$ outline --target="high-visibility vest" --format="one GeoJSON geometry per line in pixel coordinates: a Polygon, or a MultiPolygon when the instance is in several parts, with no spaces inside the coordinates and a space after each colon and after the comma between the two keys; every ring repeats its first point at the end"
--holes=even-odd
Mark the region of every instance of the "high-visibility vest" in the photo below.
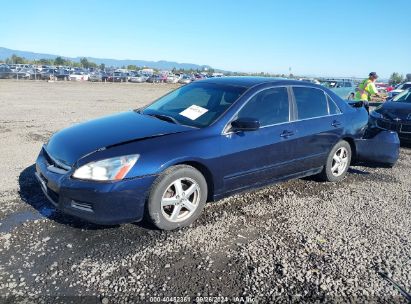
{"type": "Polygon", "coordinates": [[[368,101],[371,99],[371,95],[375,94],[378,92],[377,91],[374,84],[372,80],[368,79],[365,79],[364,81],[359,84],[357,90],[356,88],[356,92],[355,99],[358,100],[368,101]]]}

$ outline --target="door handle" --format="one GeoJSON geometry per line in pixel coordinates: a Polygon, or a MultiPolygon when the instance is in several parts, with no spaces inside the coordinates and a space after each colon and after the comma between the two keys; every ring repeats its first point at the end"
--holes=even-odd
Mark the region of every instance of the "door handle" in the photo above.
{"type": "Polygon", "coordinates": [[[337,127],[341,126],[341,122],[337,121],[338,120],[334,120],[332,124],[333,127],[337,127]]]}
{"type": "Polygon", "coordinates": [[[294,135],[294,132],[289,130],[284,130],[280,135],[281,137],[286,138],[287,138],[294,135]]]}

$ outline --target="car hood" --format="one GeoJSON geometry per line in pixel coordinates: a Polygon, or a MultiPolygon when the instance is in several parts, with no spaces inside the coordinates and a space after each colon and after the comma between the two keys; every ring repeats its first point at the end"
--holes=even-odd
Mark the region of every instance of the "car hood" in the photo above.
{"type": "Polygon", "coordinates": [[[148,116],[140,114],[134,111],[130,111],[104,117],[78,124],[62,130],[54,134],[50,139],[45,148],[50,155],[56,159],[70,166],[74,164],[77,160],[84,156],[101,149],[131,141],[140,140],[168,134],[177,133],[192,130],[190,127],[174,124],[148,116]]]}
{"type": "Polygon", "coordinates": [[[398,118],[402,120],[408,120],[408,118],[411,113],[411,103],[401,102],[386,102],[381,108],[376,111],[380,113],[386,117],[392,119],[398,118]]]}

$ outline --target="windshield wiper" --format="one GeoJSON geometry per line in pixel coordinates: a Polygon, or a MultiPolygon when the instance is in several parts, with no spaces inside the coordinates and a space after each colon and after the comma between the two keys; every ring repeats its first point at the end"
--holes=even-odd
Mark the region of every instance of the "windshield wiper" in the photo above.
{"type": "Polygon", "coordinates": [[[176,119],[170,116],[162,114],[150,114],[152,113],[148,114],[147,115],[158,118],[159,119],[166,121],[171,122],[175,124],[180,124],[176,119]]]}

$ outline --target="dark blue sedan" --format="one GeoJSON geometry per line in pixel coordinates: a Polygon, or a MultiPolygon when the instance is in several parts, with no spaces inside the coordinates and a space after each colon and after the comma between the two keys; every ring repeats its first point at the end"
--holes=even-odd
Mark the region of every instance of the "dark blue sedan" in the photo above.
{"type": "Polygon", "coordinates": [[[311,175],[317,175],[326,181],[336,182],[343,179],[352,161],[373,161],[393,165],[398,158],[399,148],[398,136],[395,132],[383,131],[365,137],[368,118],[367,112],[361,107],[352,107],[326,88],[313,84],[295,81],[264,78],[229,77],[209,79],[188,84],[166,95],[144,108],[97,119],[70,127],[54,134],[42,149],[36,162],[36,175],[47,198],[63,212],[100,224],[114,224],[138,221],[144,217],[161,229],[169,230],[189,225],[200,215],[206,202],[216,200],[237,192],[285,180],[311,175]]]}

